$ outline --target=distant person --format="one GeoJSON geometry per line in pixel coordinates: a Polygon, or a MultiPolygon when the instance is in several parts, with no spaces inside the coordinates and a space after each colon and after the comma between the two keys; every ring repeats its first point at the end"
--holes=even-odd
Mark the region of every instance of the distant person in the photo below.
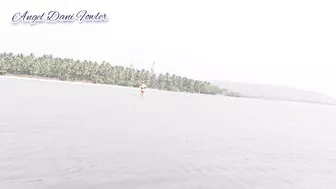
{"type": "Polygon", "coordinates": [[[141,96],[145,96],[145,92],[147,87],[146,86],[144,83],[143,81],[140,87],[140,92],[141,96]]]}

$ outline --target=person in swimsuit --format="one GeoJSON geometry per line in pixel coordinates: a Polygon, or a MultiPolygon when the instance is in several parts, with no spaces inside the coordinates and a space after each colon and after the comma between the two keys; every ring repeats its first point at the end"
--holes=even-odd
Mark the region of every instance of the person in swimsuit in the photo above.
{"type": "Polygon", "coordinates": [[[144,96],[145,94],[146,89],[146,85],[144,83],[143,81],[140,87],[140,92],[141,96],[144,96]]]}

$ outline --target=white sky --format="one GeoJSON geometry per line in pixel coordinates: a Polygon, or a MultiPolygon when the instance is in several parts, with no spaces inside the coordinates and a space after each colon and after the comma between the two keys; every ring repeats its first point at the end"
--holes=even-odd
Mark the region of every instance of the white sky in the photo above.
{"type": "Polygon", "coordinates": [[[55,56],[102,61],[106,60],[114,64],[128,65],[134,62],[136,68],[150,69],[152,62],[156,61],[156,72],[169,72],[197,79],[238,81],[290,86],[303,89],[318,91],[336,97],[336,76],[335,72],[336,54],[336,0],[283,0],[279,1],[261,0],[201,0],[103,0],[55,0],[51,1],[43,0],[12,0],[1,4],[0,11],[0,52],[28,53],[32,52],[37,55],[51,54],[55,56]],[[93,14],[100,12],[106,13],[110,19],[107,23],[85,23],[81,24],[77,22],[68,24],[60,23],[54,24],[40,23],[33,25],[26,24],[12,25],[11,18],[17,12],[23,12],[27,10],[32,14],[39,14],[53,10],[66,14],[76,13],[82,9],[86,9],[93,14]]]}

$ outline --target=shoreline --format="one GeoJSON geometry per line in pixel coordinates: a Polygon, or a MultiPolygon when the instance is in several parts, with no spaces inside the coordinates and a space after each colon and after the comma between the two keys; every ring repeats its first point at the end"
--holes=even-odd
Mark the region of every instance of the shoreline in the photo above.
{"type": "MultiPolygon", "coordinates": [[[[107,87],[114,88],[121,88],[137,90],[139,89],[135,87],[126,86],[122,86],[113,84],[102,84],[89,82],[83,81],[64,81],[54,78],[50,78],[35,76],[17,75],[10,75],[6,74],[8,75],[0,75],[0,79],[1,78],[13,79],[22,80],[39,81],[44,82],[63,83],[68,84],[75,84],[91,86],[107,87]]],[[[147,88],[147,90],[152,91],[165,91],[163,90],[153,89],[151,88],[147,88]]],[[[173,92],[171,91],[166,91],[169,92],[173,92]]]]}
{"type": "MultiPolygon", "coordinates": [[[[8,74],[4,75],[0,75],[0,78],[14,79],[19,80],[25,80],[34,81],[47,82],[58,83],[69,84],[73,84],[90,86],[107,87],[111,88],[130,89],[134,90],[138,90],[140,89],[136,87],[124,86],[112,84],[102,84],[89,82],[83,81],[64,81],[54,78],[50,78],[37,76],[23,75],[13,75],[8,74]]],[[[220,96],[228,98],[238,98],[236,97],[229,96],[214,94],[215,95],[208,94],[196,93],[192,93],[180,91],[172,91],[155,89],[151,88],[147,88],[147,91],[154,92],[161,92],[180,93],[189,94],[195,95],[220,96]]]]}
{"type": "Polygon", "coordinates": [[[122,86],[110,84],[101,84],[82,81],[64,81],[57,79],[49,78],[34,76],[28,76],[10,75],[2,75],[1,78],[15,79],[22,80],[28,80],[37,81],[48,82],[59,83],[76,84],[86,85],[93,86],[101,86],[108,87],[123,88],[138,89],[134,87],[122,86]]]}
{"type": "MultiPolygon", "coordinates": [[[[112,84],[104,84],[94,83],[82,81],[64,81],[57,79],[51,78],[47,78],[36,76],[16,75],[10,75],[6,74],[8,75],[0,75],[0,78],[14,79],[21,80],[39,81],[44,82],[62,83],[65,84],[74,84],[90,86],[106,87],[115,88],[122,88],[127,89],[138,90],[138,88],[134,87],[127,86],[123,86],[112,84]]],[[[261,98],[256,98],[245,96],[241,96],[240,99],[255,100],[261,100],[285,102],[314,104],[332,106],[336,106],[336,104],[330,103],[312,102],[308,101],[304,101],[284,100],[275,99],[261,98]]],[[[156,89],[147,88],[148,91],[163,92],[184,93],[193,94],[204,95],[208,95],[206,94],[192,93],[184,92],[168,91],[156,89]]],[[[235,98],[237,97],[224,96],[223,97],[231,98],[235,98]]],[[[220,95],[213,95],[216,96],[222,96],[220,95]]]]}

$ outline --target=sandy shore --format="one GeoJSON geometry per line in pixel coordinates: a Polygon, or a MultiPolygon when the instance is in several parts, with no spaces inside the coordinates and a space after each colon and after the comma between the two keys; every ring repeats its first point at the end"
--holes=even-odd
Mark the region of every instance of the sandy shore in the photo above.
{"type": "MultiPolygon", "coordinates": [[[[0,76],[0,78],[4,78],[22,80],[29,80],[45,82],[62,83],[72,84],[83,85],[93,86],[106,87],[120,88],[124,88],[138,90],[138,88],[132,87],[115,85],[99,84],[92,83],[88,82],[78,81],[62,81],[57,79],[45,78],[41,77],[23,76],[5,75],[4,76],[0,76]]],[[[147,88],[149,89],[147,90],[154,91],[159,91],[161,90],[147,88]]]]}

